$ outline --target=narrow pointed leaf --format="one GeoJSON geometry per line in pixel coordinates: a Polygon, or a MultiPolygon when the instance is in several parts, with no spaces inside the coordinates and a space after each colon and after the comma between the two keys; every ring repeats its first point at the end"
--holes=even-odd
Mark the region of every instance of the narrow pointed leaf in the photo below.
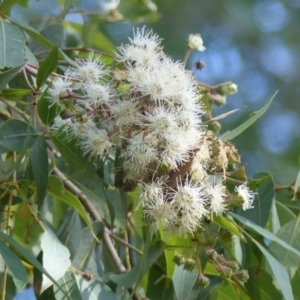
{"type": "Polygon", "coordinates": [[[273,255],[259,243],[254,239],[251,238],[252,240],[264,255],[270,266],[274,276],[281,290],[282,296],[283,294],[284,299],[289,300],[293,300],[294,298],[292,291],[292,288],[290,282],[289,276],[284,266],[273,257],[273,255]]]}
{"type": "Polygon", "coordinates": [[[10,245],[10,247],[16,251],[21,255],[33,266],[41,272],[45,274],[47,277],[51,279],[53,283],[57,285],[57,284],[55,280],[52,276],[41,264],[34,256],[19,244],[13,239],[9,236],[0,231],[0,238],[1,238],[10,245]]]}
{"type": "MultiPolygon", "coordinates": [[[[289,245],[294,248],[300,250],[300,217],[298,216],[297,218],[291,221],[280,228],[276,234],[277,237],[284,241],[289,245]]],[[[290,250],[283,247],[279,244],[272,242],[269,246],[270,251],[273,253],[278,260],[280,262],[286,267],[293,267],[299,265],[300,261],[300,256],[299,256],[290,250]]]]}
{"type": "Polygon", "coordinates": [[[25,288],[26,285],[28,281],[28,276],[27,272],[20,259],[17,255],[8,248],[5,244],[0,241],[0,253],[2,257],[7,265],[9,269],[16,287],[18,291],[20,291],[25,288]]]}
{"type": "Polygon", "coordinates": [[[44,136],[39,136],[35,144],[29,149],[29,155],[33,174],[36,185],[37,191],[37,199],[38,203],[42,203],[44,198],[46,194],[48,177],[48,164],[47,145],[44,136]]]}
{"type": "Polygon", "coordinates": [[[264,228],[263,228],[258,225],[257,225],[249,220],[248,220],[243,217],[236,214],[232,212],[228,213],[233,216],[236,219],[241,222],[247,227],[253,230],[267,239],[271,241],[277,242],[279,244],[283,247],[289,250],[293,253],[300,257],[300,251],[299,251],[285,242],[285,241],[281,239],[274,234],[264,228]]]}
{"type": "Polygon", "coordinates": [[[60,108],[58,104],[56,103],[51,103],[47,97],[47,92],[44,92],[40,100],[39,100],[37,105],[38,113],[41,119],[45,125],[50,125],[50,124],[60,112],[60,108]]]}
{"type": "Polygon", "coordinates": [[[56,70],[58,63],[59,54],[58,52],[58,48],[56,45],[49,54],[44,61],[40,66],[38,70],[36,81],[37,87],[39,88],[45,83],[47,79],[51,74],[53,72],[56,70]]]}
{"type": "Polygon", "coordinates": [[[239,135],[254,123],[265,113],[271,104],[277,93],[277,91],[270,99],[265,106],[260,109],[259,111],[252,113],[252,114],[248,120],[236,128],[234,130],[225,132],[220,138],[220,139],[224,141],[233,139],[239,135]]]}
{"type": "Polygon", "coordinates": [[[76,196],[71,193],[65,189],[62,182],[58,177],[54,176],[50,176],[48,179],[48,193],[72,207],[76,210],[91,230],[92,230],[92,226],[90,220],[81,203],[76,196]]]}

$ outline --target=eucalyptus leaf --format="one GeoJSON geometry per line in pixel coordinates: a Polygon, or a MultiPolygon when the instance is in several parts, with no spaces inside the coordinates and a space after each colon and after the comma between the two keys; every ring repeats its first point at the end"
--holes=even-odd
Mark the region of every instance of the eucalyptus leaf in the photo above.
{"type": "Polygon", "coordinates": [[[192,289],[196,281],[198,276],[198,272],[194,271],[184,270],[184,265],[180,265],[175,267],[175,271],[172,278],[173,283],[176,296],[176,299],[181,300],[185,300],[191,292],[192,289]]]}
{"type": "Polygon", "coordinates": [[[92,230],[92,226],[90,220],[81,203],[75,195],[65,189],[62,182],[58,177],[54,176],[49,176],[48,181],[48,185],[47,189],[48,193],[54,196],[61,201],[62,201],[75,209],[79,214],[91,230],[92,230]]]}
{"type": "Polygon", "coordinates": [[[1,48],[0,55],[0,69],[7,68],[13,68],[19,66],[25,62],[25,56],[26,52],[24,35],[22,33],[19,28],[12,24],[7,22],[2,18],[0,18],[0,50],[1,48]]]}
{"type": "Polygon", "coordinates": [[[284,266],[273,257],[273,255],[259,243],[255,240],[256,239],[251,238],[252,240],[264,255],[270,266],[274,276],[281,290],[282,296],[283,294],[284,299],[288,300],[292,300],[294,299],[288,273],[284,266]]]}
{"type": "Polygon", "coordinates": [[[58,104],[56,103],[51,103],[49,99],[47,97],[47,91],[45,91],[42,95],[42,96],[38,102],[37,107],[38,112],[39,116],[44,124],[49,126],[53,120],[57,117],[60,111],[60,108],[58,104]]]}
{"type": "Polygon", "coordinates": [[[27,123],[23,121],[16,119],[10,119],[2,124],[0,127],[0,145],[10,150],[15,151],[19,151],[24,150],[24,145],[26,145],[25,141],[28,136],[30,141],[27,143],[27,148],[31,147],[36,141],[40,134],[32,127],[27,123]]]}
{"type": "MultiPolygon", "coordinates": [[[[53,232],[47,229],[43,234],[41,243],[41,247],[43,252],[43,266],[52,276],[56,281],[60,279],[65,273],[71,265],[70,257],[70,253],[68,249],[60,242],[53,232]]],[[[43,278],[41,290],[41,293],[53,284],[53,283],[48,277],[43,274],[43,278]]]]}
{"type": "Polygon", "coordinates": [[[248,268],[249,278],[245,285],[252,299],[268,300],[281,299],[281,296],[279,292],[274,285],[272,277],[267,273],[264,269],[257,265],[258,266],[252,266],[248,268]]]}
{"type": "Polygon", "coordinates": [[[41,137],[38,137],[36,142],[29,150],[29,154],[31,165],[32,170],[37,190],[37,200],[39,204],[41,204],[46,194],[48,177],[48,162],[47,145],[44,136],[39,136],[41,137]]]}
{"type": "Polygon", "coordinates": [[[7,247],[4,243],[0,241],[0,253],[2,257],[7,265],[9,269],[16,287],[18,291],[20,291],[25,288],[26,285],[28,281],[28,274],[19,257],[7,247]]]}
{"type": "Polygon", "coordinates": [[[23,64],[18,66],[17,67],[11,68],[5,71],[0,73],[0,90],[3,90],[1,89],[6,88],[8,83],[22,70],[23,64]]]}
{"type": "Polygon", "coordinates": [[[242,223],[247,227],[253,230],[258,234],[262,236],[268,240],[276,242],[283,247],[300,257],[300,251],[291,246],[283,240],[271,232],[266,229],[259,226],[247,219],[241,216],[236,214],[237,213],[230,212],[229,214],[242,223]]]}
{"type": "Polygon", "coordinates": [[[52,276],[41,264],[34,256],[19,244],[12,238],[4,233],[0,231],[0,238],[1,238],[11,246],[11,248],[18,252],[21,255],[33,266],[41,272],[45,274],[53,283],[57,285],[57,283],[55,279],[52,276]]]}
{"type": "Polygon", "coordinates": [[[95,279],[87,280],[78,275],[75,274],[75,279],[78,287],[81,293],[81,298],[78,299],[82,299],[86,300],[95,299],[115,300],[119,300],[116,296],[107,285],[103,283],[100,279],[95,279]]]}
{"type": "Polygon", "coordinates": [[[266,105],[256,112],[252,113],[252,114],[248,120],[236,128],[234,130],[225,132],[220,138],[220,139],[224,141],[233,139],[239,135],[254,123],[265,113],[271,104],[277,93],[277,91],[270,99],[267,103],[266,105]]]}
{"type": "Polygon", "coordinates": [[[59,55],[57,46],[55,46],[40,66],[38,70],[37,76],[36,80],[37,88],[39,88],[45,83],[47,79],[51,74],[53,72],[56,70],[58,63],[58,55],[59,55]]]}
{"type": "MultiPolygon", "coordinates": [[[[300,217],[298,216],[297,218],[292,220],[279,229],[276,235],[279,238],[295,249],[300,250],[300,217]]],[[[299,265],[300,261],[300,256],[299,256],[290,250],[285,248],[281,245],[274,242],[272,242],[269,246],[270,251],[272,252],[279,262],[283,264],[284,266],[289,268],[294,267],[299,265]]]]}

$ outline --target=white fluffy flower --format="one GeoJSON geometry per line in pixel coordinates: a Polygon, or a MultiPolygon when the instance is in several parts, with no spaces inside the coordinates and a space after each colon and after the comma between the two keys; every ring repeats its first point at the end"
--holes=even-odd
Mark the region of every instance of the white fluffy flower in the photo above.
{"type": "Polygon", "coordinates": [[[72,135],[78,138],[81,138],[87,135],[90,130],[94,130],[96,127],[94,122],[93,119],[89,118],[85,119],[87,120],[84,120],[77,122],[74,123],[72,129],[72,135]]]}
{"type": "Polygon", "coordinates": [[[156,147],[153,143],[153,139],[146,136],[144,136],[144,132],[141,132],[128,140],[128,144],[126,150],[122,155],[124,157],[131,163],[131,168],[138,171],[140,169],[146,169],[149,164],[157,161],[157,156],[158,156],[156,147]]]}
{"type": "Polygon", "coordinates": [[[63,132],[68,132],[72,131],[73,125],[73,124],[70,118],[66,119],[63,119],[59,117],[56,117],[54,120],[52,126],[51,124],[51,128],[54,132],[54,134],[59,134],[63,132]]]}
{"type": "Polygon", "coordinates": [[[149,111],[145,112],[144,116],[141,117],[141,120],[144,121],[144,126],[153,134],[159,137],[165,137],[163,136],[167,133],[171,133],[170,134],[177,130],[176,115],[174,110],[166,108],[160,104],[157,105],[159,106],[156,106],[149,111]]]}
{"type": "Polygon", "coordinates": [[[207,212],[205,207],[207,199],[207,196],[205,190],[202,186],[195,185],[192,183],[187,181],[184,183],[179,183],[176,190],[172,191],[172,198],[171,205],[173,209],[177,212],[178,216],[178,224],[182,233],[193,233],[200,225],[201,220],[207,212]]]}
{"type": "Polygon", "coordinates": [[[99,129],[93,128],[89,130],[88,130],[79,142],[79,144],[85,155],[88,154],[92,157],[99,157],[101,158],[106,157],[105,156],[112,146],[111,142],[109,140],[106,130],[102,129],[99,129]]]}
{"type": "Polygon", "coordinates": [[[246,185],[246,183],[245,183],[239,186],[235,187],[235,191],[237,192],[239,197],[242,199],[243,203],[243,210],[249,209],[251,208],[255,208],[252,206],[255,196],[256,193],[249,190],[249,189],[246,185]]]}
{"type": "Polygon", "coordinates": [[[101,80],[104,76],[108,74],[108,72],[104,64],[103,64],[99,61],[100,57],[101,56],[98,56],[94,57],[94,53],[90,53],[87,59],[77,59],[76,62],[77,67],[75,68],[70,68],[68,71],[68,75],[71,77],[76,78],[83,82],[92,81],[97,81],[101,80]]]}
{"type": "Polygon", "coordinates": [[[62,78],[61,77],[57,77],[52,81],[52,85],[48,90],[49,96],[50,101],[54,103],[59,103],[60,99],[64,97],[68,96],[68,91],[72,91],[70,87],[72,84],[69,77],[67,76],[62,78]]]}
{"type": "Polygon", "coordinates": [[[188,46],[193,50],[203,51],[207,48],[204,47],[202,38],[200,34],[190,34],[188,40],[188,46]]]}
{"type": "Polygon", "coordinates": [[[124,96],[122,99],[112,104],[111,103],[110,109],[114,122],[119,128],[122,132],[123,127],[126,127],[132,124],[136,124],[140,122],[138,117],[139,111],[139,103],[134,101],[134,99],[129,96],[124,96]]]}
{"type": "Polygon", "coordinates": [[[108,84],[102,84],[95,82],[89,81],[82,84],[82,88],[83,92],[86,97],[87,98],[83,100],[79,100],[79,102],[86,103],[88,103],[91,107],[96,108],[98,108],[104,105],[109,105],[110,101],[112,100],[116,93],[114,89],[108,84]]]}
{"type": "Polygon", "coordinates": [[[206,190],[208,195],[208,199],[210,204],[209,210],[218,215],[223,213],[226,209],[225,202],[226,192],[226,188],[222,183],[221,181],[209,184],[206,185],[206,190]]]}
{"type": "Polygon", "coordinates": [[[146,30],[145,26],[141,28],[137,28],[135,32],[133,29],[134,36],[133,39],[129,38],[131,44],[136,46],[142,48],[146,49],[150,51],[155,51],[160,50],[163,48],[160,44],[162,40],[157,34],[154,34],[152,30],[146,30]]]}
{"type": "Polygon", "coordinates": [[[158,223],[162,224],[167,227],[170,223],[174,223],[176,219],[176,215],[175,211],[171,209],[171,205],[165,198],[166,181],[166,177],[158,177],[149,184],[142,183],[140,184],[143,190],[143,191],[140,197],[144,208],[144,213],[147,218],[154,220],[158,223]]]}

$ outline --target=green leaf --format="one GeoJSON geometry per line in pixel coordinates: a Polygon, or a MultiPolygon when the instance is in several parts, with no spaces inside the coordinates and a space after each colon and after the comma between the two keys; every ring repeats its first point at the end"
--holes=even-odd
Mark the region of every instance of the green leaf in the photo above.
{"type": "Polygon", "coordinates": [[[15,67],[19,66],[25,62],[25,56],[26,52],[24,36],[18,28],[12,24],[11,24],[0,18],[0,50],[1,48],[0,57],[0,69],[7,68],[15,67]]]}
{"type": "MultiPolygon", "coordinates": [[[[69,268],[71,266],[70,255],[68,248],[63,245],[54,234],[54,233],[47,229],[42,236],[41,246],[43,253],[43,266],[56,281],[62,277],[69,268]]],[[[41,293],[53,284],[49,278],[43,274],[43,279],[42,284],[41,293]]]]}
{"type": "Polygon", "coordinates": [[[295,298],[295,299],[299,300],[299,290],[300,274],[300,268],[298,268],[293,277],[291,281],[293,291],[295,298]]]}
{"type": "Polygon", "coordinates": [[[236,219],[243,223],[244,225],[253,230],[260,235],[271,241],[277,242],[279,244],[283,247],[287,249],[296,254],[296,255],[300,257],[300,251],[299,251],[288,244],[283,240],[279,238],[275,235],[269,231],[264,228],[263,228],[258,225],[257,225],[249,220],[248,220],[243,217],[231,212],[228,213],[233,216],[236,219]]]}
{"type": "Polygon", "coordinates": [[[220,215],[215,215],[213,218],[213,222],[219,226],[223,228],[224,228],[237,236],[242,240],[246,240],[245,239],[241,233],[238,226],[236,225],[234,221],[228,219],[220,215]]]}
{"type": "Polygon", "coordinates": [[[74,276],[75,276],[73,272],[69,271],[67,271],[62,278],[57,281],[57,282],[60,287],[60,289],[58,289],[56,285],[53,288],[54,295],[56,300],[70,300],[74,299],[79,300],[84,299],[81,297],[81,293],[78,286],[74,276]]]}
{"type": "MultiPolygon", "coordinates": [[[[51,24],[43,28],[39,33],[40,35],[47,39],[47,41],[52,43],[54,45],[59,47],[62,43],[64,38],[64,34],[62,26],[59,24],[51,24]]],[[[52,49],[53,47],[50,48],[41,46],[41,43],[37,43],[34,39],[30,44],[30,48],[34,53],[37,52],[44,51],[48,49],[52,49]]]]}
{"type": "Polygon", "coordinates": [[[85,22],[83,26],[82,33],[83,40],[85,45],[89,47],[93,47],[107,51],[111,53],[115,50],[114,44],[98,29],[100,28],[97,23],[93,22],[85,22]]]}
{"type": "Polygon", "coordinates": [[[226,281],[219,285],[213,289],[212,290],[210,294],[210,298],[208,299],[228,300],[242,300],[240,299],[247,300],[251,300],[249,296],[246,294],[244,290],[237,285],[229,281],[226,282],[226,281]]]}
{"type": "Polygon", "coordinates": [[[58,63],[58,48],[59,47],[55,46],[40,66],[38,70],[37,76],[36,80],[37,88],[39,88],[45,83],[47,79],[51,74],[53,72],[56,70],[58,63]]]}
{"type": "Polygon", "coordinates": [[[81,293],[81,297],[83,297],[79,299],[89,300],[92,299],[119,300],[118,299],[108,286],[98,279],[95,279],[87,280],[75,274],[75,278],[77,283],[77,285],[81,293]]]}
{"type": "Polygon", "coordinates": [[[59,135],[52,135],[51,138],[52,141],[61,154],[62,156],[69,166],[76,170],[80,170],[79,169],[83,170],[90,169],[95,170],[95,167],[93,163],[89,160],[89,156],[87,155],[84,156],[83,151],[78,147],[76,139],[69,140],[68,137],[68,133],[66,132],[60,132],[59,135]]]}
{"type": "Polygon", "coordinates": [[[287,271],[283,265],[279,262],[270,254],[268,250],[267,250],[259,243],[249,235],[251,239],[256,245],[264,255],[268,262],[270,266],[274,276],[281,290],[282,296],[283,294],[284,299],[288,300],[292,300],[294,299],[291,286],[290,283],[289,277],[287,271]]]}
{"type": "Polygon", "coordinates": [[[234,129],[235,130],[225,132],[220,138],[220,139],[224,141],[233,139],[239,135],[245,130],[258,120],[267,110],[271,104],[277,93],[277,91],[270,99],[264,107],[262,107],[259,111],[252,113],[252,114],[248,120],[241,125],[234,129]]]}
{"type": "MultiPolygon", "coordinates": [[[[23,30],[30,36],[47,49],[52,50],[55,45],[55,44],[50,41],[45,37],[42,35],[32,27],[18,20],[12,19],[14,18],[9,18],[9,20],[21,29],[23,30]]],[[[67,60],[71,65],[74,65],[74,63],[68,56],[64,54],[64,52],[59,49],[59,56],[63,59],[67,60]]]]}
{"type": "MultiPolygon", "coordinates": [[[[300,250],[300,219],[299,215],[296,219],[292,220],[288,223],[281,227],[276,234],[277,237],[284,241],[289,245],[294,248],[300,250]]],[[[300,257],[296,254],[276,243],[272,242],[269,246],[270,251],[272,252],[279,262],[283,264],[286,268],[298,266],[300,262],[300,257]]]]}
{"type": "Polygon", "coordinates": [[[176,252],[180,253],[185,252],[188,247],[191,247],[191,243],[190,239],[182,237],[183,236],[176,236],[168,234],[164,226],[160,225],[159,226],[159,230],[161,238],[169,247],[166,248],[164,252],[166,260],[166,264],[167,278],[172,279],[175,268],[175,262],[173,261],[175,253],[175,249],[176,247],[176,252]]]}
{"type": "Polygon", "coordinates": [[[110,279],[114,282],[118,284],[127,288],[131,287],[133,284],[138,282],[141,277],[147,273],[152,265],[163,253],[164,249],[153,247],[148,250],[145,256],[145,250],[142,258],[131,270],[124,274],[114,274],[110,275],[110,279]]]}
{"type": "Polygon", "coordinates": [[[7,247],[4,243],[0,241],[0,253],[2,257],[7,265],[13,278],[13,280],[18,291],[20,291],[25,288],[26,285],[28,281],[28,274],[19,257],[7,247]]]}
{"type": "MultiPolygon", "coordinates": [[[[275,185],[272,174],[268,172],[261,172],[257,174],[253,177],[254,184],[258,186],[255,191],[256,191],[255,200],[254,198],[253,204],[254,208],[246,210],[244,210],[240,207],[236,209],[237,214],[242,216],[262,227],[265,227],[268,221],[275,193],[275,185]]],[[[252,180],[249,185],[253,184],[252,180]]]]}
{"type": "Polygon", "coordinates": [[[100,245],[96,238],[97,237],[99,241],[103,234],[104,230],[104,224],[101,222],[96,222],[92,223],[94,235],[89,228],[85,228],[79,233],[78,238],[80,242],[74,257],[72,261],[72,266],[77,269],[95,274],[99,276],[103,276],[104,272],[103,266],[99,258],[98,259],[92,255],[95,250],[96,245],[100,245]],[[102,269],[101,275],[98,273],[102,269]],[[93,270],[90,270],[92,266],[93,270]],[[95,259],[90,260],[94,257],[95,259]]]}
{"type": "Polygon", "coordinates": [[[27,149],[32,146],[40,135],[36,130],[27,123],[23,121],[16,119],[12,119],[3,123],[0,127],[0,145],[12,151],[19,151],[24,150],[25,141],[28,135],[30,138],[27,144],[27,149]]]}
{"type": "MultiPolygon", "coordinates": [[[[23,202],[19,204],[19,205],[14,217],[13,238],[21,245],[31,252],[32,254],[37,255],[40,251],[40,238],[43,232],[41,227],[37,220],[36,216],[33,215],[31,207],[28,203],[23,202]]],[[[21,185],[22,189],[25,189],[23,183],[18,182],[19,185],[21,185]]],[[[24,197],[29,193],[26,191],[24,196],[24,197]]]]}
{"type": "Polygon", "coordinates": [[[129,288],[135,283],[137,288],[139,282],[142,278],[149,270],[152,265],[162,254],[165,248],[166,247],[150,247],[153,235],[155,229],[153,225],[150,225],[146,240],[143,254],[140,260],[131,270],[124,274],[114,274],[110,275],[110,279],[114,282],[122,286],[129,288]]]}
{"type": "Polygon", "coordinates": [[[57,117],[60,111],[60,108],[58,104],[56,103],[51,103],[49,99],[47,97],[47,91],[45,91],[42,96],[40,100],[38,101],[37,108],[40,119],[42,120],[45,125],[49,126],[52,121],[57,117]]]}
{"type": "Polygon", "coordinates": [[[8,14],[10,10],[14,5],[18,4],[24,7],[27,7],[27,4],[28,0],[3,0],[3,2],[1,4],[1,12],[8,14]]]}
{"type": "Polygon", "coordinates": [[[176,265],[174,274],[173,275],[172,279],[176,296],[176,299],[181,300],[183,300],[187,298],[191,291],[196,281],[198,276],[198,272],[194,271],[184,270],[184,266],[182,265],[178,266],[176,265]]]}
{"type": "Polygon", "coordinates": [[[252,299],[268,300],[281,299],[281,295],[278,290],[274,286],[272,277],[263,269],[259,266],[252,266],[248,268],[249,278],[245,285],[252,299]]]}
{"type": "Polygon", "coordinates": [[[81,203],[76,196],[71,193],[65,189],[62,182],[58,177],[54,176],[50,176],[48,179],[48,187],[47,189],[48,193],[65,203],[74,208],[79,214],[91,230],[92,230],[92,226],[90,220],[81,203]]]}
{"type": "Polygon", "coordinates": [[[29,263],[41,272],[43,273],[49,278],[53,281],[53,283],[57,285],[56,281],[34,256],[30,253],[24,248],[9,236],[0,231],[0,238],[1,238],[11,246],[11,248],[12,248],[25,258],[29,263]]]}
{"type": "Polygon", "coordinates": [[[19,65],[19,66],[12,68],[11,68],[8,70],[0,73],[0,90],[1,90],[6,87],[9,82],[22,70],[23,65],[19,65]]]}
{"type": "Polygon", "coordinates": [[[39,136],[35,144],[29,149],[29,155],[33,174],[36,185],[37,191],[37,201],[40,205],[42,203],[44,198],[46,194],[48,177],[48,162],[47,145],[44,136],[39,136]]]}
{"type": "Polygon", "coordinates": [[[278,216],[281,227],[282,226],[294,219],[296,218],[296,215],[287,207],[280,202],[276,200],[275,202],[278,216]]]}
{"type": "Polygon", "coordinates": [[[0,97],[2,97],[8,100],[17,100],[21,99],[25,96],[29,95],[33,92],[31,90],[25,89],[18,89],[10,88],[8,89],[3,89],[1,93],[0,92],[0,97]]]}

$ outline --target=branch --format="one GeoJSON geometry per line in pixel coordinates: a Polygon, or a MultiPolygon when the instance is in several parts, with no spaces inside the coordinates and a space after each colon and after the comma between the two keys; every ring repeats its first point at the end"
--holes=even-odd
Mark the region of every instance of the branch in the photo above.
{"type": "MultiPolygon", "coordinates": [[[[93,220],[96,221],[102,221],[102,219],[97,211],[90,202],[84,193],[75,185],[56,167],[54,167],[53,171],[63,182],[66,188],[78,197],[82,204],[90,215],[93,220]]],[[[111,240],[110,235],[110,231],[109,231],[106,226],[102,237],[103,242],[107,248],[109,253],[117,268],[120,273],[126,272],[126,269],[121,261],[115,248],[111,240]]]]}

